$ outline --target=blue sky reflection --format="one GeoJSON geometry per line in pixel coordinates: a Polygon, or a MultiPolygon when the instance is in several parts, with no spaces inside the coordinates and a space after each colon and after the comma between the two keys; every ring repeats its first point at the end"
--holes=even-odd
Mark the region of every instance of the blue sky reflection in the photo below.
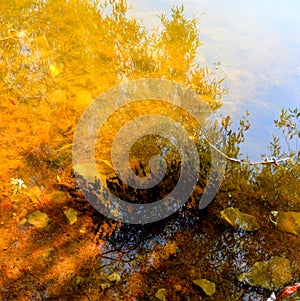
{"type": "Polygon", "coordinates": [[[199,20],[200,38],[203,44],[199,49],[199,61],[212,68],[214,63],[219,62],[226,77],[225,85],[229,93],[223,99],[224,105],[220,112],[225,116],[231,114],[234,121],[239,120],[247,109],[250,113],[251,128],[247,134],[243,149],[243,153],[253,160],[259,159],[261,153],[268,153],[267,146],[272,139],[272,132],[276,133],[272,121],[279,116],[281,107],[290,108],[299,107],[300,92],[298,88],[300,80],[300,1],[296,0],[235,1],[225,0],[204,0],[200,1],[194,0],[167,0],[161,1],[129,0],[128,2],[132,7],[131,13],[136,17],[142,19],[143,23],[153,28],[160,24],[157,15],[163,13],[169,15],[171,6],[184,4],[186,16],[195,17],[199,20]]]}

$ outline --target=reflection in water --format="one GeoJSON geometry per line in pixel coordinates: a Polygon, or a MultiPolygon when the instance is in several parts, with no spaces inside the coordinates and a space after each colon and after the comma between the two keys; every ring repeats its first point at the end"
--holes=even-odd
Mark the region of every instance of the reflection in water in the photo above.
{"type": "Polygon", "coordinates": [[[298,16],[300,8],[298,1],[245,1],[241,2],[217,0],[213,2],[208,0],[196,1],[190,0],[182,1],[178,0],[166,1],[144,1],[128,0],[133,7],[131,14],[144,20],[149,27],[160,26],[157,15],[163,13],[168,14],[169,8],[173,5],[180,5],[184,3],[186,16],[195,17],[200,20],[200,38],[203,44],[200,48],[197,58],[201,63],[212,68],[218,62],[222,63],[219,67],[227,78],[224,84],[228,89],[228,94],[223,97],[223,106],[220,112],[225,116],[230,114],[236,124],[246,110],[250,111],[251,128],[242,147],[244,156],[249,156],[251,160],[258,160],[263,152],[269,154],[266,147],[271,140],[274,129],[273,120],[278,116],[282,107],[299,107],[299,90],[298,85],[300,77],[299,61],[300,43],[298,37],[300,33],[300,24],[298,16]]]}
{"type": "MultiPolygon", "coordinates": [[[[249,300],[267,298],[269,291],[237,282],[237,275],[249,271],[253,263],[279,256],[288,258],[295,267],[299,266],[299,243],[296,235],[276,231],[269,217],[270,210],[299,210],[299,191],[292,187],[299,187],[299,170],[296,166],[264,167],[260,173],[245,166],[230,165],[219,193],[209,207],[202,211],[197,207],[211,167],[208,145],[199,139],[200,168],[199,182],[190,198],[179,211],[161,222],[143,225],[129,225],[112,221],[97,213],[84,198],[72,175],[72,143],[78,120],[89,103],[101,93],[127,79],[155,77],[173,80],[193,89],[215,110],[220,107],[223,90],[218,70],[211,71],[195,64],[198,43],[196,21],[184,18],[182,9],[172,9],[170,17],[162,20],[164,30],[160,33],[147,31],[137,20],[126,17],[126,3],[112,0],[108,8],[84,1],[49,0],[36,3],[24,1],[1,1],[0,51],[1,133],[0,164],[1,168],[0,203],[0,240],[1,262],[0,296],[4,300],[23,300],[27,298],[38,300],[56,299],[83,300],[152,300],[159,289],[166,288],[169,300],[209,300],[203,291],[193,285],[195,279],[203,278],[213,281],[217,287],[215,300],[249,300]],[[235,207],[258,218],[261,229],[254,233],[232,228],[220,219],[220,211],[227,207],[235,207]],[[45,228],[36,228],[28,223],[28,216],[37,210],[45,213],[51,220],[45,228]],[[70,208],[77,211],[77,221],[70,226],[64,212],[70,208]],[[27,187],[16,188],[10,184],[10,178],[23,180],[27,187]]],[[[199,138],[199,125],[180,109],[152,100],[150,104],[121,108],[98,133],[99,139],[96,144],[97,168],[103,180],[110,181],[112,166],[109,147],[118,128],[136,116],[159,111],[183,124],[189,132],[193,141],[199,138]]],[[[148,175],[150,166],[139,157],[142,148],[148,146],[145,161],[149,161],[149,156],[162,150],[166,157],[171,156],[177,162],[178,156],[171,143],[156,136],[142,139],[133,147],[131,162],[137,174],[148,175]]],[[[225,131],[228,139],[228,147],[232,154],[238,154],[239,143],[231,137],[237,137],[239,133],[225,131]]],[[[168,172],[175,183],[178,177],[173,171],[181,168],[179,164],[168,172]]],[[[293,281],[299,280],[299,271],[295,268],[293,281]]],[[[173,182],[162,188],[172,188],[173,182]]]]}

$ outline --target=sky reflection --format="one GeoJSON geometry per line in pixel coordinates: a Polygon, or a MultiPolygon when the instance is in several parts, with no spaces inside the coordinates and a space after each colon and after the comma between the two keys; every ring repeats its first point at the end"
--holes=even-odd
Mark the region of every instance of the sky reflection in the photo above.
{"type": "Polygon", "coordinates": [[[277,134],[272,121],[279,116],[281,107],[290,108],[299,107],[300,99],[299,85],[300,79],[300,2],[296,0],[237,1],[223,0],[210,1],[206,0],[167,0],[161,1],[129,0],[128,2],[132,7],[131,13],[136,17],[142,19],[144,24],[153,27],[160,25],[157,15],[163,13],[169,15],[171,6],[184,4],[186,16],[199,19],[200,39],[204,45],[199,48],[199,61],[212,68],[215,62],[219,62],[226,78],[224,85],[228,88],[228,94],[223,99],[223,108],[219,111],[223,115],[232,115],[234,121],[238,121],[247,109],[250,113],[251,128],[247,134],[243,149],[243,153],[253,160],[260,158],[260,154],[268,153],[267,146],[272,139],[272,133],[277,134]]]}

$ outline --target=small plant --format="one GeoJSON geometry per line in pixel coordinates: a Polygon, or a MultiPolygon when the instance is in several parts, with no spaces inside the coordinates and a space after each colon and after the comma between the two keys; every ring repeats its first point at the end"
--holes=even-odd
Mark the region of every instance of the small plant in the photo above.
{"type": "MultiPolygon", "coordinates": [[[[279,119],[274,120],[275,126],[281,131],[285,141],[287,149],[287,153],[282,154],[282,156],[287,155],[291,157],[299,158],[300,152],[298,149],[298,142],[300,138],[300,113],[296,107],[294,110],[290,109],[286,110],[287,109],[281,109],[281,113],[279,119]]],[[[279,137],[274,136],[269,149],[277,156],[281,155],[281,148],[279,144],[279,137]]]]}
{"type": "Polygon", "coordinates": [[[11,189],[11,194],[14,195],[20,193],[20,192],[23,188],[27,188],[27,187],[22,179],[12,178],[10,179],[11,189]]]}

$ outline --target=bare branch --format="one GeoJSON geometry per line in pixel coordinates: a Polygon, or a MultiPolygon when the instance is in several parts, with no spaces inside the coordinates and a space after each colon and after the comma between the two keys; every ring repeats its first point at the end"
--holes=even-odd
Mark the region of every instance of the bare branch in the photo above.
{"type": "Polygon", "coordinates": [[[279,159],[274,158],[276,157],[266,158],[262,161],[251,162],[247,160],[241,160],[234,158],[232,158],[228,156],[220,150],[214,145],[206,138],[205,137],[206,142],[215,150],[219,153],[227,160],[234,163],[250,165],[269,165],[273,164],[277,166],[279,166],[279,163],[282,162],[290,161],[293,163],[292,157],[291,159],[290,157],[279,159]]]}

